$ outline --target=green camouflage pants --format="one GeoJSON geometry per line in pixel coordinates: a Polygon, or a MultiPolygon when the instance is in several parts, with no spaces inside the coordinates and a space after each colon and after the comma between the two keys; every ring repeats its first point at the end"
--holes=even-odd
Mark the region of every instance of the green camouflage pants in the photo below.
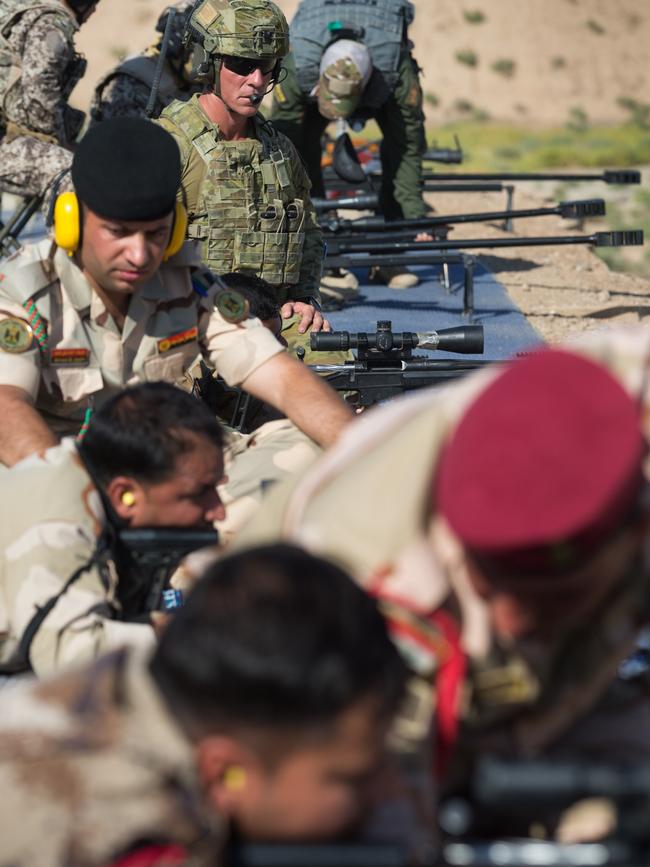
{"type": "MultiPolygon", "coordinates": [[[[372,115],[382,131],[383,138],[380,148],[382,171],[382,185],[380,193],[380,203],[386,219],[413,218],[424,216],[427,212],[422,196],[422,165],[421,156],[426,147],[421,89],[417,64],[407,53],[400,62],[398,83],[390,96],[372,115]]],[[[322,197],[324,192],[321,168],[321,137],[329,122],[319,114],[316,101],[306,97],[299,87],[293,55],[288,55],[283,64],[288,76],[276,87],[271,118],[275,127],[290,138],[305,161],[312,185],[312,195],[322,197]]]]}

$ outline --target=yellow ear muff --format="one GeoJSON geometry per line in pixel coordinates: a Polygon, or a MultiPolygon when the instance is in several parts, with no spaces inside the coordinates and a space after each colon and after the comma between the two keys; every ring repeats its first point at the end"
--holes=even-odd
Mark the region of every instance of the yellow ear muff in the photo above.
{"type": "Polygon", "coordinates": [[[80,238],[80,211],[78,198],[74,192],[64,192],[57,197],[54,209],[54,218],[53,223],[55,244],[71,255],[78,249],[80,238]]]}
{"type": "Polygon", "coordinates": [[[181,249],[186,237],[188,218],[186,207],[182,203],[177,202],[175,208],[174,220],[170,240],[163,256],[163,261],[166,261],[177,253],[181,249]]]}

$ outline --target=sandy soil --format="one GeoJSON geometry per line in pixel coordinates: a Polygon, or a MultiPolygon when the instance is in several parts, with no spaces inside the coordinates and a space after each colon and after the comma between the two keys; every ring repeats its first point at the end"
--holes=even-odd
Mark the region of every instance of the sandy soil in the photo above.
{"type": "MultiPolygon", "coordinates": [[[[647,54],[650,43],[650,2],[644,0],[465,0],[414,0],[416,16],[411,32],[415,54],[423,70],[423,89],[438,100],[438,106],[426,105],[430,124],[461,117],[468,112],[459,111],[459,101],[471,104],[474,109],[488,112],[493,118],[523,121],[533,124],[564,123],[574,108],[584,112],[592,122],[617,121],[627,116],[616,100],[626,96],[647,102],[650,97],[650,65],[647,54]],[[470,23],[482,16],[480,23],[470,23]]],[[[82,106],[88,103],[93,84],[121,56],[144,49],[151,41],[155,18],[168,3],[163,0],[102,0],[95,14],[82,30],[77,41],[90,60],[88,75],[75,92],[75,101],[82,106]]],[[[277,0],[290,19],[296,7],[296,0],[277,0]]]]}

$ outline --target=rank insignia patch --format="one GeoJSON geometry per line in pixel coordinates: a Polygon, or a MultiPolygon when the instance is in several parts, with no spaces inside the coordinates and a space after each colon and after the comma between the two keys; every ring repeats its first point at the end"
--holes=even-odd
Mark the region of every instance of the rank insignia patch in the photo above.
{"type": "Polygon", "coordinates": [[[159,354],[164,354],[170,350],[186,344],[195,341],[198,335],[198,329],[195,325],[194,327],[174,334],[161,339],[157,343],[157,350],[159,354]]]}
{"type": "Polygon", "coordinates": [[[64,348],[52,349],[50,352],[50,363],[55,366],[88,366],[90,357],[90,349],[81,348],[64,348]]]}
{"type": "Polygon", "coordinates": [[[24,320],[19,318],[9,317],[0,321],[0,351],[18,354],[28,351],[33,346],[33,331],[30,325],[24,320]]]}
{"type": "Polygon", "coordinates": [[[232,324],[237,324],[249,318],[250,308],[249,302],[242,294],[235,290],[228,289],[224,289],[217,294],[215,301],[216,307],[223,318],[228,322],[232,324]]]}

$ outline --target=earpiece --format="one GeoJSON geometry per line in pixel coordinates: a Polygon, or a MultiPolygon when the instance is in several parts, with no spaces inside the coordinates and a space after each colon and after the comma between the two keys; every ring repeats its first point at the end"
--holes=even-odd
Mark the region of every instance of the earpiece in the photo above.
{"type": "Polygon", "coordinates": [[[131,491],[125,491],[121,496],[121,501],[123,505],[128,506],[134,506],[136,499],[134,493],[131,491]]]}
{"type": "MultiPolygon", "coordinates": [[[[75,193],[71,192],[66,192],[59,195],[56,199],[53,215],[54,241],[57,245],[71,255],[79,248],[81,236],[81,219],[79,201],[75,193]]],[[[166,261],[180,250],[185,240],[188,221],[187,210],[182,202],[177,202],[175,206],[174,219],[170,239],[163,255],[163,261],[166,261]]]]}
{"type": "Polygon", "coordinates": [[[232,791],[237,791],[243,789],[246,784],[246,772],[239,766],[233,766],[226,769],[224,773],[223,779],[225,787],[232,791]]]}
{"type": "Polygon", "coordinates": [[[163,261],[166,261],[177,253],[182,247],[186,237],[188,218],[187,209],[183,203],[177,202],[175,207],[174,220],[170,239],[163,257],[163,261]]]}
{"type": "Polygon", "coordinates": [[[56,245],[71,255],[78,249],[80,240],[81,230],[79,200],[74,192],[66,192],[57,196],[53,216],[54,238],[56,245]]]}

